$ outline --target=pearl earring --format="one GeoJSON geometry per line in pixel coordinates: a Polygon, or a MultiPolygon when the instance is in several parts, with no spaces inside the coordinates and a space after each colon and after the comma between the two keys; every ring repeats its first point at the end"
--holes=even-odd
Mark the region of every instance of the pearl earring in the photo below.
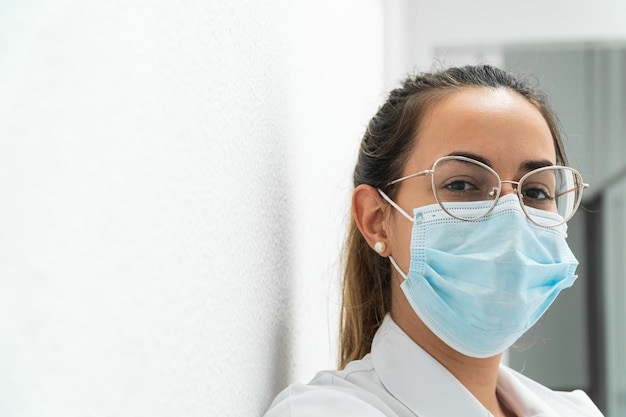
{"type": "Polygon", "coordinates": [[[386,245],[384,242],[380,241],[378,242],[376,242],[374,246],[374,249],[377,253],[382,254],[386,249],[386,245]]]}

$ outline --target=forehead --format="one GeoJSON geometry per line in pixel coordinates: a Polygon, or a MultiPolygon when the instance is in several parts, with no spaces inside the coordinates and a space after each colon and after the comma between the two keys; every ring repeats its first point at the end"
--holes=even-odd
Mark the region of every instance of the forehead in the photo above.
{"type": "Polygon", "coordinates": [[[492,162],[496,171],[517,168],[527,161],[546,160],[556,164],[556,155],[554,141],[547,122],[539,111],[521,95],[506,89],[478,88],[466,88],[455,92],[433,105],[420,121],[415,146],[407,164],[406,170],[411,171],[428,167],[439,157],[455,153],[467,153],[477,155],[492,162]]]}

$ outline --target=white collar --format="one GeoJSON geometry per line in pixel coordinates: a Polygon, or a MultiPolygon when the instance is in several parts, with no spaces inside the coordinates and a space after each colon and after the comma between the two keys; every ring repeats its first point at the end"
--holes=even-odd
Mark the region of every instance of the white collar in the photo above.
{"type": "Polygon", "coordinates": [[[497,386],[498,392],[517,414],[527,416],[556,417],[562,416],[579,417],[602,416],[602,414],[586,395],[582,391],[564,392],[556,392],[501,364],[499,371],[497,386]]]}
{"type": "MultiPolygon", "coordinates": [[[[371,356],[372,362],[381,381],[387,391],[416,415],[420,417],[458,416],[469,417],[491,417],[492,415],[447,369],[416,343],[387,315],[376,334],[372,344],[371,356]]],[[[554,417],[565,415],[569,417],[581,416],[602,415],[583,392],[557,393],[503,365],[500,365],[497,384],[497,390],[507,404],[519,415],[554,417]]]]}
{"type": "Polygon", "coordinates": [[[491,415],[487,409],[441,364],[415,342],[387,315],[373,339],[371,354],[373,364],[383,384],[389,393],[402,403],[416,415],[422,417],[454,416],[475,417],[486,417],[491,415]]]}

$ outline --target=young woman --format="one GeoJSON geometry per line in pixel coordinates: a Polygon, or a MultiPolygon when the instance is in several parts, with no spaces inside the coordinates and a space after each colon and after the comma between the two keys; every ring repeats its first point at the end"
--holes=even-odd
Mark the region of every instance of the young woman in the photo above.
{"type": "Polygon", "coordinates": [[[584,392],[555,392],[500,364],[502,353],[542,316],[562,289],[573,285],[577,263],[566,242],[566,223],[577,210],[585,184],[577,171],[568,167],[556,120],[543,95],[524,80],[492,66],[474,66],[423,74],[407,79],[401,88],[394,90],[370,122],[363,138],[354,175],[353,214],[347,239],[340,341],[341,370],[320,372],[308,385],[292,385],[277,397],[265,417],[290,416],[395,416],[444,417],[602,416],[584,392]]]}

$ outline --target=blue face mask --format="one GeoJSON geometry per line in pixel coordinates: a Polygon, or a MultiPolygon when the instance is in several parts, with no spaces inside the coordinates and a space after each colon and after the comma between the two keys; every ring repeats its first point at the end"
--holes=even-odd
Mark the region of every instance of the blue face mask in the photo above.
{"type": "MultiPolygon", "coordinates": [[[[405,279],[401,287],[413,309],[430,330],[449,346],[462,354],[478,358],[490,357],[505,351],[543,315],[562,289],[570,287],[576,278],[575,271],[578,263],[566,242],[566,224],[550,229],[534,225],[525,216],[515,195],[503,196],[488,215],[476,221],[465,221],[452,218],[436,204],[414,209],[410,269],[406,275],[391,256],[391,263],[405,279]]],[[[468,211],[477,210],[483,212],[490,202],[457,203],[468,211]]],[[[530,216],[557,216],[552,214],[527,208],[530,216]]]]}

